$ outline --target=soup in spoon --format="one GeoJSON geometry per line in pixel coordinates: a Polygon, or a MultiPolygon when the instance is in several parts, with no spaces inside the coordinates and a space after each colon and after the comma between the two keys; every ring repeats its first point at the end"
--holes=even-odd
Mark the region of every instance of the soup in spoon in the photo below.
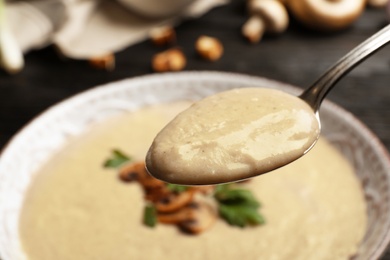
{"type": "Polygon", "coordinates": [[[208,97],[194,104],[188,109],[181,113],[164,128],[155,138],[146,158],[146,164],[149,172],[156,178],[172,183],[193,185],[223,183],[253,177],[280,167],[300,157],[310,149],[316,141],[320,132],[320,125],[317,115],[307,103],[299,98],[275,89],[259,88],[243,88],[226,91],[208,97]]]}

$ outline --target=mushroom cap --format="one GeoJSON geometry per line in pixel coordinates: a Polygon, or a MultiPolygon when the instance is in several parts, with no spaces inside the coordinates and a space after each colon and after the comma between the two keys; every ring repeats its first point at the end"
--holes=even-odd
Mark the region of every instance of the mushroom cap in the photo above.
{"type": "Polygon", "coordinates": [[[307,26],[316,29],[332,31],[343,29],[347,27],[355,21],[360,16],[364,9],[367,0],[288,0],[287,5],[291,12],[295,17],[298,20],[307,26]]]}
{"type": "Polygon", "coordinates": [[[248,3],[248,9],[251,15],[259,16],[264,21],[267,32],[276,33],[281,33],[287,29],[289,23],[289,19],[287,11],[284,5],[280,2],[276,0],[250,0],[248,3]]]}
{"type": "Polygon", "coordinates": [[[387,0],[368,0],[367,3],[370,6],[376,8],[381,8],[386,6],[389,1],[387,0]]]}

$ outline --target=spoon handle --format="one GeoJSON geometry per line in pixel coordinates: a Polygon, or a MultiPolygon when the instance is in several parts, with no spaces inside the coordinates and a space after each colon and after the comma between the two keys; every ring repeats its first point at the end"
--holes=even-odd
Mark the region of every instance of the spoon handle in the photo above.
{"type": "Polygon", "coordinates": [[[322,101],[328,93],[341,78],[358,64],[363,61],[378,50],[385,45],[390,42],[390,25],[388,25],[382,29],[378,32],[363,42],[348,53],[329,69],[310,87],[302,93],[300,97],[308,103],[312,107],[314,111],[318,111],[322,101]]]}

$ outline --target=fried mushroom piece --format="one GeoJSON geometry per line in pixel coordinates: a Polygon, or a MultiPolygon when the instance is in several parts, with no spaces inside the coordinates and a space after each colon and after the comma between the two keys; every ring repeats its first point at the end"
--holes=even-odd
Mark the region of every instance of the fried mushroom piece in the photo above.
{"type": "Polygon", "coordinates": [[[206,230],[214,223],[217,218],[217,214],[213,208],[205,202],[197,201],[190,204],[177,211],[172,213],[162,214],[158,214],[158,221],[162,223],[169,224],[177,224],[181,230],[187,233],[194,234],[198,234],[206,230]]]}
{"type": "Polygon", "coordinates": [[[195,190],[191,189],[188,190],[180,193],[175,193],[171,192],[169,195],[162,198],[156,202],[155,201],[155,205],[157,212],[171,212],[176,211],[185,206],[189,204],[193,199],[195,192],[195,190]]]}
{"type": "Polygon", "coordinates": [[[195,202],[189,205],[189,207],[193,210],[194,216],[194,218],[190,220],[191,219],[179,223],[179,227],[185,232],[193,234],[198,234],[208,229],[213,225],[217,218],[217,214],[215,210],[208,204],[204,202],[195,202]]]}
{"type": "Polygon", "coordinates": [[[137,181],[143,178],[144,172],[146,171],[145,166],[145,164],[141,162],[136,162],[138,163],[134,163],[128,164],[121,168],[119,172],[119,177],[122,181],[127,182],[137,181]]]}
{"type": "Polygon", "coordinates": [[[168,213],[158,213],[157,220],[158,218],[158,222],[166,224],[177,224],[190,220],[194,220],[195,218],[195,212],[190,207],[186,206],[179,210],[174,212],[168,213]]]}
{"type": "Polygon", "coordinates": [[[139,162],[135,163],[132,163],[127,165],[122,168],[121,169],[119,173],[119,177],[122,181],[127,182],[137,181],[145,188],[143,189],[149,190],[162,187],[165,186],[165,183],[149,175],[143,162],[139,162]]]}
{"type": "Polygon", "coordinates": [[[153,203],[156,209],[158,222],[166,224],[173,224],[178,226],[184,232],[192,234],[197,234],[202,232],[207,229],[213,224],[217,217],[215,210],[209,204],[204,201],[195,201],[195,194],[202,194],[206,195],[212,193],[214,189],[214,185],[206,186],[202,186],[190,187],[184,191],[180,192],[173,191],[168,188],[166,183],[155,178],[149,175],[143,162],[138,162],[123,166],[119,173],[119,178],[125,182],[138,182],[143,188],[145,195],[145,199],[153,203]]]}

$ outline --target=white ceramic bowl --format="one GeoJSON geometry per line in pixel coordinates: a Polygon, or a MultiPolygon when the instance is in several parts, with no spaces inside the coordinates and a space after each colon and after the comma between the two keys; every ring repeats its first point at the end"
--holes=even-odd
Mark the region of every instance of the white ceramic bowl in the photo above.
{"type": "MultiPolygon", "coordinates": [[[[36,170],[67,142],[69,138],[85,131],[92,123],[113,115],[127,111],[131,111],[146,105],[179,100],[196,100],[216,92],[238,87],[269,87],[283,90],[297,95],[301,90],[285,84],[257,77],[236,74],[212,72],[186,72],[178,73],[147,76],[116,82],[84,92],[51,108],[31,122],[14,137],[5,148],[0,158],[0,253],[3,260],[22,260],[26,259],[22,250],[18,230],[18,222],[26,190],[34,177],[36,170]]],[[[368,228],[365,238],[360,247],[358,253],[354,258],[360,260],[377,259],[385,250],[390,239],[390,161],[387,151],[377,138],[361,123],[348,112],[333,104],[325,101],[321,109],[321,117],[323,128],[323,134],[335,145],[339,148],[355,167],[357,176],[361,181],[365,192],[368,208],[368,228]]]]}

